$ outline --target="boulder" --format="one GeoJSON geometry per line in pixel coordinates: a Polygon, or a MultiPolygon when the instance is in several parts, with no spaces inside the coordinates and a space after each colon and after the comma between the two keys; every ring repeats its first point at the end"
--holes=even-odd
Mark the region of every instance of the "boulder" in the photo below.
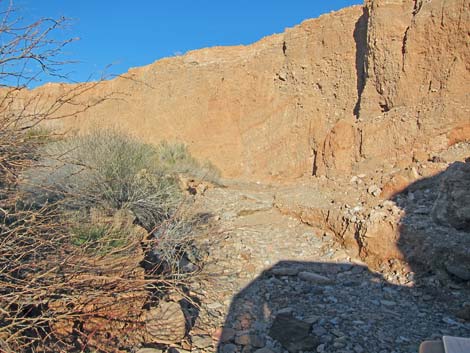
{"type": "Polygon", "coordinates": [[[432,212],[433,217],[436,222],[442,225],[450,226],[460,231],[470,232],[470,163],[456,162],[448,168],[446,172],[443,174],[439,189],[439,193],[434,205],[432,212]]]}
{"type": "Polygon", "coordinates": [[[146,332],[145,339],[146,342],[169,344],[174,343],[178,343],[185,337],[186,331],[186,320],[183,312],[179,304],[174,302],[161,302],[158,307],[150,309],[143,314],[143,320],[145,323],[146,332]]]}
{"type": "Polygon", "coordinates": [[[307,322],[297,319],[289,314],[280,314],[275,317],[269,335],[280,343],[291,353],[296,353],[302,351],[314,351],[320,343],[319,339],[311,334],[311,324],[307,322]]]}

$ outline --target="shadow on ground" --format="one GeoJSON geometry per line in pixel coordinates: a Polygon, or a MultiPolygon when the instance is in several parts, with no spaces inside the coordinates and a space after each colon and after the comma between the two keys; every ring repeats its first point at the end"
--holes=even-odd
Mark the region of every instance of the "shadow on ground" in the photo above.
{"type": "Polygon", "coordinates": [[[401,232],[398,245],[410,269],[408,283],[400,286],[389,283],[378,273],[370,271],[367,267],[353,264],[282,261],[266,270],[233,298],[219,341],[218,353],[250,353],[258,350],[262,353],[303,352],[394,353],[417,352],[419,345],[423,340],[440,338],[444,335],[459,336],[470,336],[470,323],[458,316],[463,304],[470,300],[468,279],[465,278],[469,257],[470,226],[465,221],[470,215],[461,212],[470,198],[470,164],[456,163],[439,175],[416,182],[391,198],[405,211],[400,228],[401,232]]]}

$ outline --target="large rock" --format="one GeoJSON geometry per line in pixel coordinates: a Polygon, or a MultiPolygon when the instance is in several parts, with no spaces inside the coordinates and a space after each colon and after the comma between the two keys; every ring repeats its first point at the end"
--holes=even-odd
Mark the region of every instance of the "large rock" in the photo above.
{"type": "Polygon", "coordinates": [[[144,321],[147,334],[145,338],[146,342],[169,344],[179,343],[185,337],[186,331],[186,320],[183,312],[179,304],[174,302],[161,302],[158,307],[149,310],[143,314],[143,321],[144,321]]]}
{"type": "Polygon", "coordinates": [[[291,353],[296,353],[300,351],[314,351],[320,343],[319,339],[311,334],[311,324],[307,322],[295,318],[290,314],[278,314],[274,320],[271,328],[269,334],[271,337],[279,342],[291,353]]]}
{"type": "Polygon", "coordinates": [[[470,232],[470,163],[454,163],[444,174],[441,183],[437,200],[435,202],[432,213],[435,220],[439,223],[445,225],[449,225],[459,230],[470,232]]]}

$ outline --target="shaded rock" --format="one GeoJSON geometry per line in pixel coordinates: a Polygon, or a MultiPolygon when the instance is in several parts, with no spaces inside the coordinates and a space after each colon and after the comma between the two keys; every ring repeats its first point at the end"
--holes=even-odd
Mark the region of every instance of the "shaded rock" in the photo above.
{"type": "Polygon", "coordinates": [[[312,272],[305,271],[298,273],[298,277],[303,280],[308,282],[320,284],[329,284],[334,282],[329,278],[312,272]]]}
{"type": "Polygon", "coordinates": [[[451,226],[456,229],[470,232],[470,163],[466,163],[456,162],[447,169],[440,184],[439,193],[433,207],[432,214],[435,221],[440,224],[451,226]]]}
{"type": "Polygon", "coordinates": [[[264,337],[257,335],[242,334],[242,335],[235,337],[235,343],[240,345],[243,346],[248,346],[248,345],[253,347],[258,348],[264,347],[265,343],[265,341],[264,337]]]}
{"type": "Polygon", "coordinates": [[[251,339],[250,335],[246,334],[242,334],[242,335],[235,337],[235,343],[239,345],[244,345],[242,346],[250,345],[251,343],[251,339]]]}
{"type": "Polygon", "coordinates": [[[291,315],[287,314],[281,314],[276,316],[269,332],[269,335],[274,339],[281,343],[289,352],[294,353],[301,351],[313,351],[320,343],[318,339],[310,334],[311,325],[304,321],[295,318],[291,315]]]}
{"type": "Polygon", "coordinates": [[[457,312],[457,316],[462,319],[466,321],[470,321],[470,302],[463,304],[462,309],[457,312]]]}
{"type": "Polygon", "coordinates": [[[258,348],[264,347],[265,345],[265,339],[263,336],[259,335],[251,335],[250,338],[250,343],[253,347],[258,348]]]}
{"type": "Polygon", "coordinates": [[[299,273],[299,269],[294,267],[282,267],[278,268],[274,268],[270,271],[273,275],[278,276],[294,276],[298,274],[299,273]]]}
{"type": "Polygon", "coordinates": [[[449,273],[462,280],[466,281],[470,281],[470,259],[467,259],[467,261],[463,261],[459,263],[449,263],[451,262],[446,263],[445,267],[448,273],[449,273]]]}
{"type": "Polygon", "coordinates": [[[235,344],[226,344],[222,346],[221,353],[233,353],[237,352],[238,348],[235,344]]]}
{"type": "Polygon", "coordinates": [[[213,333],[212,338],[217,341],[224,343],[231,341],[235,338],[236,330],[232,328],[226,328],[220,327],[213,333]]]}
{"type": "Polygon", "coordinates": [[[264,347],[265,348],[261,348],[255,351],[254,353],[274,353],[273,351],[268,348],[264,347]]]}

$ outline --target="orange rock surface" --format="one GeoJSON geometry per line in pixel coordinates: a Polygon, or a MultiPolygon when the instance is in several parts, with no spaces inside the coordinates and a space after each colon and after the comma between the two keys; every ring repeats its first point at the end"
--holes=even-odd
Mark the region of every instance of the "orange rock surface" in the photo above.
{"type": "MultiPolygon", "coordinates": [[[[290,179],[303,175],[333,175],[355,173],[410,159],[414,149],[432,155],[459,141],[468,139],[470,63],[470,0],[407,1],[403,0],[366,0],[364,6],[356,6],[309,20],[280,34],[269,36],[249,46],[220,47],[191,51],[184,55],[160,60],[148,66],[132,69],[120,77],[105,82],[77,97],[76,101],[92,104],[108,94],[114,97],[76,116],[58,122],[63,128],[82,130],[98,126],[123,129],[150,143],[157,143],[163,139],[184,141],[197,157],[211,160],[226,176],[255,180],[290,179]]],[[[67,85],[48,84],[29,93],[48,101],[71,87],[67,85]]],[[[59,110],[74,109],[66,105],[59,110]]]]}

